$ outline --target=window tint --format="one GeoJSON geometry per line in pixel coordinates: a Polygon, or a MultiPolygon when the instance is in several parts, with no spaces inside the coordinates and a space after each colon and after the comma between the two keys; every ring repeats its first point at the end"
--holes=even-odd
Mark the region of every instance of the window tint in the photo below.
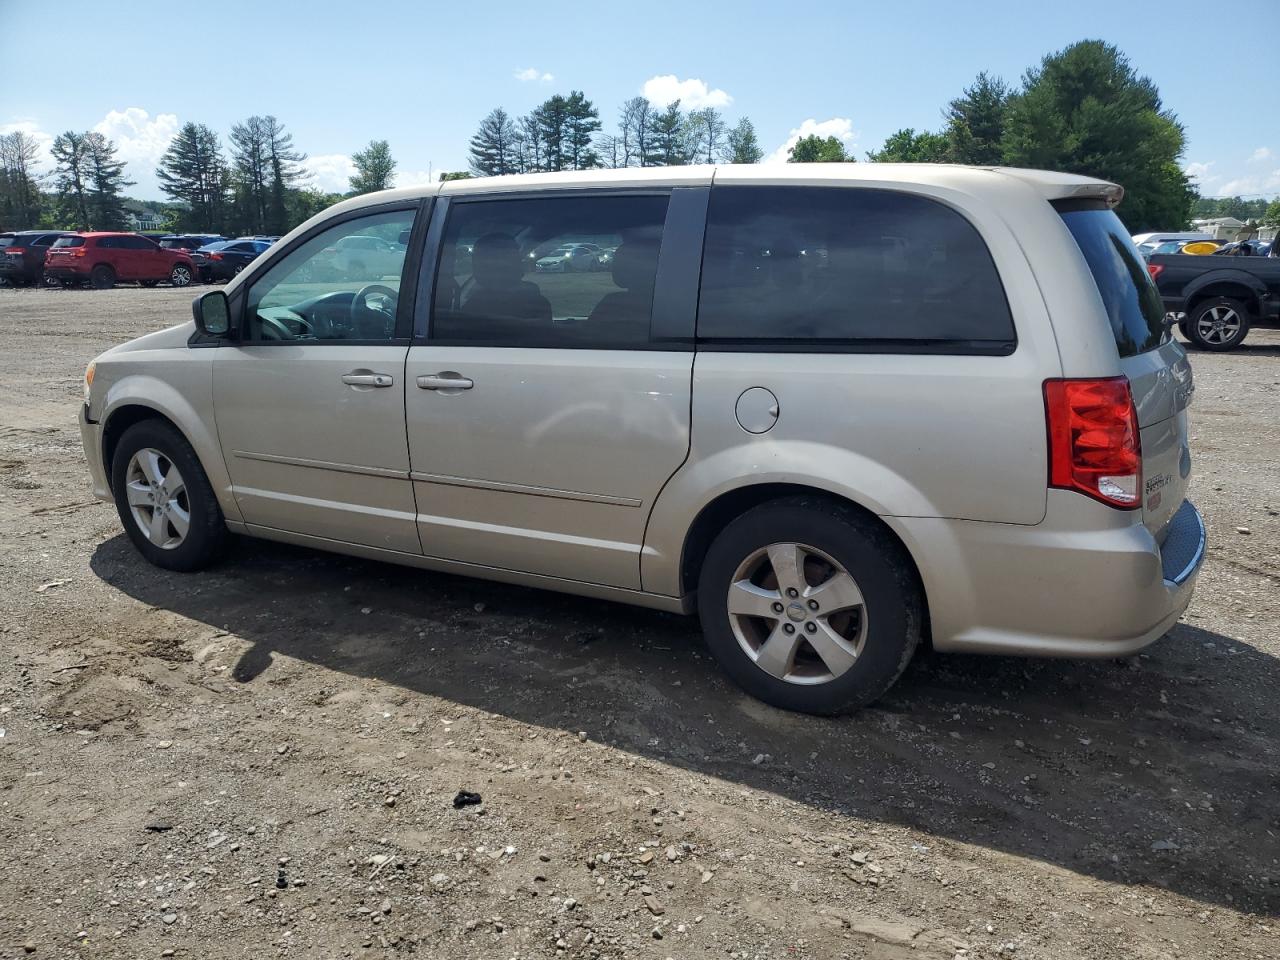
{"type": "Polygon", "coordinates": [[[0,248],[7,247],[15,244],[17,238],[11,235],[6,236],[0,236],[0,248]]]}
{"type": "Polygon", "coordinates": [[[1132,356],[1159,346],[1165,334],[1163,301],[1132,241],[1116,214],[1110,209],[1064,210],[1061,215],[1086,260],[1104,304],[1120,357],[1132,356]]]}
{"type": "Polygon", "coordinates": [[[75,247],[80,247],[84,245],[84,238],[77,236],[68,236],[60,238],[54,242],[53,246],[58,248],[75,247]]]}
{"type": "MultiPolygon", "coordinates": [[[[250,287],[247,299],[246,338],[251,341],[388,341],[395,338],[399,290],[406,252],[405,246],[395,243],[376,253],[349,250],[340,242],[351,235],[372,235],[393,240],[412,228],[415,211],[409,210],[373,215],[343,222],[311,238],[278,262],[250,287]]],[[[268,246],[245,242],[227,249],[243,247],[254,253],[268,246]]]]}
{"type": "Polygon", "coordinates": [[[127,249],[152,251],[156,249],[155,243],[147,238],[127,236],[119,238],[119,246],[127,249]]]}
{"type": "Polygon", "coordinates": [[[442,243],[435,290],[431,332],[432,339],[449,342],[542,347],[608,347],[647,344],[659,248],[668,202],[667,196],[573,197],[454,203],[450,211],[442,243]]]}
{"type": "Polygon", "coordinates": [[[942,347],[1005,353],[1011,351],[1015,335],[1009,308],[994,264],[982,238],[964,217],[940,203],[916,195],[860,188],[784,187],[716,187],[711,191],[698,316],[699,340],[747,343],[754,341],[841,341],[874,349],[942,347]]]}

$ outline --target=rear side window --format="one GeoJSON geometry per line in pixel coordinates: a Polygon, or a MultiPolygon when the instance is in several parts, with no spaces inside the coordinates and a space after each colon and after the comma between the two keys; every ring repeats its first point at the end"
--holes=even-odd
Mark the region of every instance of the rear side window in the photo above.
{"type": "Polygon", "coordinates": [[[1104,305],[1120,357],[1133,356],[1158,347],[1165,336],[1164,309],[1160,295],[1131,239],[1116,214],[1108,208],[1060,210],[1060,215],[1074,238],[1089,267],[1104,305]]]}
{"type": "Polygon", "coordinates": [[[801,348],[814,342],[872,352],[971,352],[1005,354],[1015,346],[1014,325],[998,272],[982,237],[962,215],[938,202],[911,194],[857,187],[713,187],[709,208],[698,318],[698,338],[702,343],[746,346],[759,342],[801,348]]]}
{"type": "Polygon", "coordinates": [[[443,238],[435,288],[431,335],[436,341],[531,347],[625,348],[648,345],[659,251],[669,198],[655,195],[581,196],[456,202],[451,206],[443,238]]]}
{"type": "Polygon", "coordinates": [[[61,237],[54,242],[53,246],[59,248],[76,247],[80,247],[84,245],[84,238],[77,236],[71,236],[67,237],[61,237]]]}

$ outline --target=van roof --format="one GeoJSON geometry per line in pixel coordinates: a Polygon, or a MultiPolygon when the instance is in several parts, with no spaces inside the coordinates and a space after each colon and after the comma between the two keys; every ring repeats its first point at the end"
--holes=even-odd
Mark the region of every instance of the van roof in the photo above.
{"type": "Polygon", "coordinates": [[[1115,206],[1123,196],[1123,188],[1112,182],[1074,174],[1019,168],[912,163],[851,163],[708,165],[607,169],[526,174],[463,179],[370,193],[343,202],[340,207],[347,209],[437,195],[447,196],[486,192],[510,192],[544,188],[571,187],[622,188],[651,186],[706,185],[714,183],[863,182],[885,185],[941,185],[973,190],[1006,178],[1018,180],[1048,200],[1077,199],[1098,199],[1115,206]]]}

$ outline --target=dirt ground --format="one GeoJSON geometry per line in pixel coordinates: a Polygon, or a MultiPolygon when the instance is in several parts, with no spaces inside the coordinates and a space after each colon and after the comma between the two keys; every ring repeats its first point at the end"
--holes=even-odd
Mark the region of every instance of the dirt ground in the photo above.
{"type": "Polygon", "coordinates": [[[113,508],[91,499],[75,424],[83,366],[105,347],[187,318],[191,291],[156,289],[0,291],[0,957],[188,958],[420,956],[430,958],[1257,958],[1280,956],[1280,332],[1258,331],[1233,355],[1195,354],[1194,497],[1208,520],[1211,543],[1195,601],[1181,624],[1142,655],[1125,661],[1074,662],[921,655],[885,702],[844,719],[817,719],[780,712],[741,695],[709,660],[692,619],[244,540],[215,571],[193,576],[148,567],[125,540],[113,508]],[[482,805],[453,809],[460,788],[482,794],[482,805]]]}

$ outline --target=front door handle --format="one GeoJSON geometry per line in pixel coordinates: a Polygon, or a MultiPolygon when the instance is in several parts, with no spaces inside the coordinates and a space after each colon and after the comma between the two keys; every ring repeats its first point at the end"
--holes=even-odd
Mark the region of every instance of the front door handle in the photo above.
{"type": "Polygon", "coordinates": [[[350,373],[342,376],[342,382],[346,385],[372,387],[390,387],[394,385],[394,376],[378,373],[350,373]]]}
{"type": "Polygon", "coordinates": [[[417,377],[416,382],[418,387],[425,390],[467,390],[473,388],[474,384],[473,380],[451,371],[446,371],[432,375],[424,375],[417,377]]]}

